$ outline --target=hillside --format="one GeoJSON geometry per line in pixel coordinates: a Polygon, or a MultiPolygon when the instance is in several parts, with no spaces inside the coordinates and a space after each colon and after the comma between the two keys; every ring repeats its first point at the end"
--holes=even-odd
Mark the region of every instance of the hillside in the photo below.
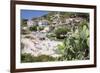
{"type": "Polygon", "coordinates": [[[25,62],[48,61],[62,61],[67,60],[65,61],[72,60],[80,60],[89,59],[89,14],[87,13],[83,13],[65,12],[55,12],[51,11],[53,12],[47,12],[49,13],[40,17],[34,18],[33,18],[30,20],[22,20],[21,29],[21,47],[22,53],[21,51],[22,56],[21,60],[23,61],[21,62],[25,62]],[[27,58],[30,57],[32,58],[27,58]]]}

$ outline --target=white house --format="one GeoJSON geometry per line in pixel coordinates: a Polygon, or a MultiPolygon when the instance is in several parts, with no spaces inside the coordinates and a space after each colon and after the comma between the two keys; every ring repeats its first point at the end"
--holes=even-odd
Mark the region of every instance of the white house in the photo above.
{"type": "Polygon", "coordinates": [[[30,27],[32,27],[34,23],[32,20],[28,20],[27,22],[27,26],[30,27]]]}
{"type": "Polygon", "coordinates": [[[35,20],[36,21],[30,20],[27,21],[27,26],[30,27],[34,26],[32,25],[37,26],[39,21],[35,20]]]}
{"type": "Polygon", "coordinates": [[[41,20],[38,22],[38,26],[45,26],[49,25],[49,22],[46,20],[41,20]]]}

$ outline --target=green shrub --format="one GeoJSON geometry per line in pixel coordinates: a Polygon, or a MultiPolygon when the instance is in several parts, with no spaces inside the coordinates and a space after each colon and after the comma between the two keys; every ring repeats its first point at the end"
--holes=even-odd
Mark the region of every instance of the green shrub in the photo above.
{"type": "Polygon", "coordinates": [[[52,40],[55,40],[56,35],[53,33],[49,33],[45,36],[52,40]]]}
{"type": "Polygon", "coordinates": [[[44,27],[42,26],[38,26],[38,30],[40,30],[40,31],[44,29],[44,27]]]}
{"type": "Polygon", "coordinates": [[[21,62],[32,62],[33,60],[33,58],[31,54],[29,54],[23,53],[25,54],[21,54],[21,62]]]}
{"type": "Polygon", "coordinates": [[[26,62],[44,62],[51,61],[55,61],[55,58],[51,56],[47,55],[34,56],[30,54],[24,53],[25,54],[21,54],[21,62],[25,63],[26,62]]]}
{"type": "Polygon", "coordinates": [[[67,33],[69,30],[67,27],[60,27],[55,30],[56,38],[59,39],[64,39],[65,38],[67,33]]]}
{"type": "Polygon", "coordinates": [[[37,31],[37,26],[33,26],[29,28],[31,32],[32,31],[37,31]]]}
{"type": "Polygon", "coordinates": [[[47,55],[41,55],[37,57],[40,61],[44,62],[47,61],[54,61],[56,59],[52,57],[47,55]]]}

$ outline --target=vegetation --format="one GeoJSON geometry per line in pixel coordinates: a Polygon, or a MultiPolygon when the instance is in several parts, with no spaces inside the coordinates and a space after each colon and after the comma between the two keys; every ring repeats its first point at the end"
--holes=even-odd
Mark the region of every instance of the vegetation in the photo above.
{"type": "Polygon", "coordinates": [[[55,34],[57,39],[64,39],[65,38],[67,33],[68,33],[69,29],[66,27],[60,27],[55,30],[55,34]]]}
{"type": "MultiPolygon", "coordinates": [[[[75,19],[70,19],[71,23],[69,24],[63,24],[63,21],[61,24],[63,25],[59,25],[59,23],[54,23],[54,26],[53,23],[49,25],[48,24],[49,30],[49,32],[43,32],[46,33],[46,38],[50,39],[49,40],[49,42],[53,40],[55,41],[55,40],[60,42],[63,43],[56,46],[57,48],[57,52],[60,52],[58,53],[62,55],[59,57],[53,57],[49,55],[42,55],[36,56],[29,54],[26,53],[22,54],[21,55],[21,60],[23,63],[28,62],[39,62],[56,61],[63,61],[67,60],[65,61],[74,60],[86,60],[90,58],[89,55],[90,57],[89,48],[90,48],[89,45],[89,39],[90,41],[89,36],[90,38],[89,29],[89,14],[87,13],[79,13],[63,12],[59,12],[60,16],[58,20],[64,21],[64,19],[66,20],[68,18],[73,18],[77,17],[82,18],[81,22],[77,23],[75,23],[75,19]]],[[[54,20],[52,19],[51,18],[55,17],[52,15],[59,13],[57,12],[49,12],[48,15],[44,15],[44,16],[38,18],[40,19],[42,19],[42,18],[47,20],[51,22],[50,23],[54,20]]],[[[29,28],[30,32],[32,31],[40,31],[44,30],[45,26],[32,25],[34,26],[30,27],[29,28]]],[[[35,45],[36,44],[39,45],[41,41],[42,43],[42,41],[38,39],[39,41],[37,44],[36,38],[36,37],[34,38],[29,36],[24,37],[32,40],[36,41],[35,45]],[[36,40],[34,40],[35,39],[36,39],[36,40]]],[[[28,20],[22,20],[21,23],[22,27],[26,27],[27,23],[25,22],[28,20]]],[[[22,35],[27,33],[27,30],[21,30],[22,35]]],[[[24,48],[24,44],[21,43],[21,48],[24,48]]],[[[51,48],[52,44],[51,46],[50,43],[47,42],[47,39],[46,41],[50,46],[51,48]]],[[[37,18],[33,18],[35,19],[33,20],[37,19],[39,19],[37,18]]],[[[46,45],[47,47],[45,48],[50,48],[46,45]]],[[[42,45],[45,46],[45,45],[46,44],[42,45]]],[[[55,18],[57,19],[56,16],[55,18]]],[[[39,32],[35,32],[37,33],[39,32]]],[[[36,35],[32,35],[34,36],[36,35]]],[[[40,34],[39,36],[41,36],[40,34]]]]}
{"type": "Polygon", "coordinates": [[[40,31],[44,29],[44,27],[42,26],[38,26],[38,30],[40,31]]]}
{"type": "Polygon", "coordinates": [[[28,62],[41,62],[54,61],[56,59],[52,57],[47,55],[34,56],[30,54],[24,53],[25,54],[21,54],[21,60],[23,63],[28,62]]]}
{"type": "Polygon", "coordinates": [[[89,21],[89,14],[87,13],[76,13],[76,16],[81,17],[87,20],[88,23],[89,21]]]}
{"type": "Polygon", "coordinates": [[[23,27],[27,26],[27,19],[23,19],[22,21],[21,19],[21,26],[23,27]]]}
{"type": "Polygon", "coordinates": [[[53,33],[49,33],[45,36],[52,40],[55,40],[56,35],[53,33]]]}
{"type": "Polygon", "coordinates": [[[44,27],[42,26],[33,26],[29,28],[31,32],[32,31],[40,31],[44,29],[44,27]]]}
{"type": "Polygon", "coordinates": [[[70,35],[65,38],[62,45],[58,45],[58,50],[59,48],[60,53],[62,53],[62,57],[58,59],[63,60],[78,60],[89,59],[89,29],[87,25],[89,25],[87,23],[83,22],[83,24],[82,22],[78,28],[80,29],[76,29],[75,32],[71,33],[70,35]]]}
{"type": "Polygon", "coordinates": [[[37,26],[33,26],[29,28],[31,32],[32,31],[37,31],[37,26]]]}

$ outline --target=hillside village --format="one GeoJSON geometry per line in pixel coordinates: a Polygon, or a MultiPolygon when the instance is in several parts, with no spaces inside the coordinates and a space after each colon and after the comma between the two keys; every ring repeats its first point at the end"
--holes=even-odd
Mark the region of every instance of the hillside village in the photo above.
{"type": "MultiPolygon", "coordinates": [[[[70,38],[68,37],[74,35],[74,36],[78,36],[79,31],[76,29],[79,29],[79,26],[84,22],[88,23],[87,24],[86,26],[89,26],[89,15],[84,13],[75,13],[59,12],[49,12],[48,14],[37,18],[33,18],[29,20],[22,20],[21,23],[22,23],[21,26],[21,54],[31,54],[33,56],[37,57],[43,55],[49,56],[55,58],[59,57],[58,58],[62,57],[62,52],[58,51],[60,50],[58,49],[59,45],[61,46],[66,38],[70,38]]],[[[87,48],[86,51],[88,51],[87,48]]],[[[88,31],[87,33],[89,33],[88,31]]],[[[85,55],[87,55],[86,53],[85,55]]]]}
{"type": "MultiPolygon", "coordinates": [[[[51,16],[48,17],[51,19],[47,20],[47,19],[43,17],[31,19],[32,20],[27,20],[25,21],[27,26],[26,27],[22,27],[22,29],[26,28],[26,29],[31,27],[34,26],[47,27],[49,27],[48,30],[49,32],[50,28],[49,25],[50,26],[54,26],[54,27],[58,26],[56,27],[61,26],[65,26],[63,25],[68,26],[74,26],[78,24],[85,19],[83,19],[83,18],[73,14],[73,15],[68,18],[69,17],[67,17],[63,19],[62,20],[61,16],[59,12],[51,16]]],[[[44,31],[47,31],[47,29],[44,29],[44,31]]]]}

